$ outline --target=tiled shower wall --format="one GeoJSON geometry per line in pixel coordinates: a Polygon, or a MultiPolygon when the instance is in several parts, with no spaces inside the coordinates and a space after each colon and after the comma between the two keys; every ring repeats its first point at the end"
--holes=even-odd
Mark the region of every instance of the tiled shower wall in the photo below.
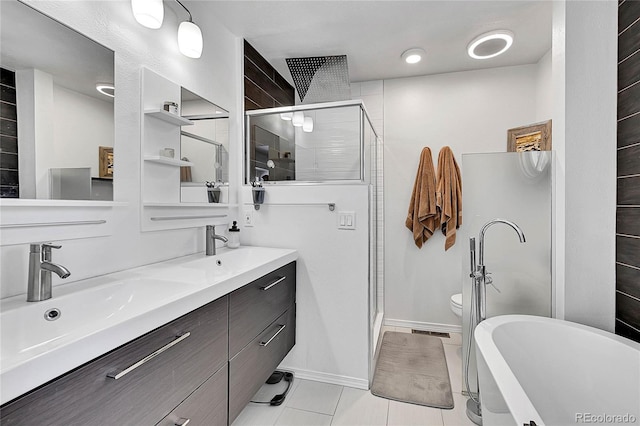
{"type": "Polygon", "coordinates": [[[15,73],[0,67],[0,123],[0,197],[5,198],[19,198],[19,193],[18,158],[17,117],[15,81],[15,73]]]}
{"type": "Polygon", "coordinates": [[[294,89],[269,63],[263,56],[259,53],[246,41],[244,41],[244,80],[245,102],[245,111],[267,108],[287,106],[291,106],[295,104],[295,94],[294,89]]]}
{"type": "Polygon", "coordinates": [[[618,14],[618,114],[617,155],[617,214],[616,247],[616,333],[634,340],[640,342],[640,1],[624,0],[619,3],[618,14]]]}

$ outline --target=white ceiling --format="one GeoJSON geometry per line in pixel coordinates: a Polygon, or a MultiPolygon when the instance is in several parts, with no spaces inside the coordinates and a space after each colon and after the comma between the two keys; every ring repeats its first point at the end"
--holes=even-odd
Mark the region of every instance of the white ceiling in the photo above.
{"type": "Polygon", "coordinates": [[[284,58],[347,54],[351,82],[395,78],[536,63],[551,47],[551,1],[381,1],[298,0],[294,1],[264,0],[259,1],[220,0],[207,2],[206,7],[236,35],[244,38],[252,45],[287,79],[292,81],[284,58]],[[466,54],[466,46],[476,35],[496,29],[508,29],[515,33],[514,43],[510,50],[501,56],[486,60],[474,60],[466,54]],[[428,56],[420,63],[412,66],[405,64],[400,57],[403,51],[413,47],[424,48],[428,56]]]}

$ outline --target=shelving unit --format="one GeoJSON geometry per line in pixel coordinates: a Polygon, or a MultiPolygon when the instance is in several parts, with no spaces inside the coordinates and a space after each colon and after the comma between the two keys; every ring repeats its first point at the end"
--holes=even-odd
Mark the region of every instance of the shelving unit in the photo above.
{"type": "Polygon", "coordinates": [[[144,161],[161,164],[166,165],[179,167],[188,166],[193,166],[193,163],[191,162],[178,159],[160,156],[145,156],[144,161]]]}
{"type": "Polygon", "coordinates": [[[162,109],[145,109],[144,113],[147,115],[178,126],[192,125],[194,124],[192,121],[175,114],[170,113],[162,109]]]}

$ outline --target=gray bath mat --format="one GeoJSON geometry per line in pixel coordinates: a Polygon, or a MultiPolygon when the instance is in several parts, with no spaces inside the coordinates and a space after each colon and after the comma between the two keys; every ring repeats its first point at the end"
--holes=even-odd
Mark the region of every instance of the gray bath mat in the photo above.
{"type": "Polygon", "coordinates": [[[372,394],[389,399],[438,408],[452,409],[454,405],[445,355],[443,345],[439,338],[425,335],[394,332],[386,332],[383,336],[380,352],[375,370],[373,382],[371,389],[372,394]]]}

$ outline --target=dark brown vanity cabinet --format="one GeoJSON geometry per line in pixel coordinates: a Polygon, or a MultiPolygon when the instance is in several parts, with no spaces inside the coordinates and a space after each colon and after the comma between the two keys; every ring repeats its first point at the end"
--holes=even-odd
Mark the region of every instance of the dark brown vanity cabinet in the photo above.
{"type": "Polygon", "coordinates": [[[229,378],[229,421],[233,421],[295,344],[295,289],[296,266],[295,262],[284,266],[237,290],[229,295],[229,378]]]}
{"type": "Polygon", "coordinates": [[[226,425],[233,420],[293,346],[295,337],[295,261],[249,284],[120,347],[0,407],[0,422],[3,426],[16,425],[157,425],[167,426],[184,424],[188,420],[190,425],[226,425]],[[229,340],[242,347],[237,352],[230,352],[229,340]],[[270,287],[271,283],[282,276],[287,278],[270,287]],[[245,344],[239,343],[247,340],[248,333],[255,333],[245,344]]]}

